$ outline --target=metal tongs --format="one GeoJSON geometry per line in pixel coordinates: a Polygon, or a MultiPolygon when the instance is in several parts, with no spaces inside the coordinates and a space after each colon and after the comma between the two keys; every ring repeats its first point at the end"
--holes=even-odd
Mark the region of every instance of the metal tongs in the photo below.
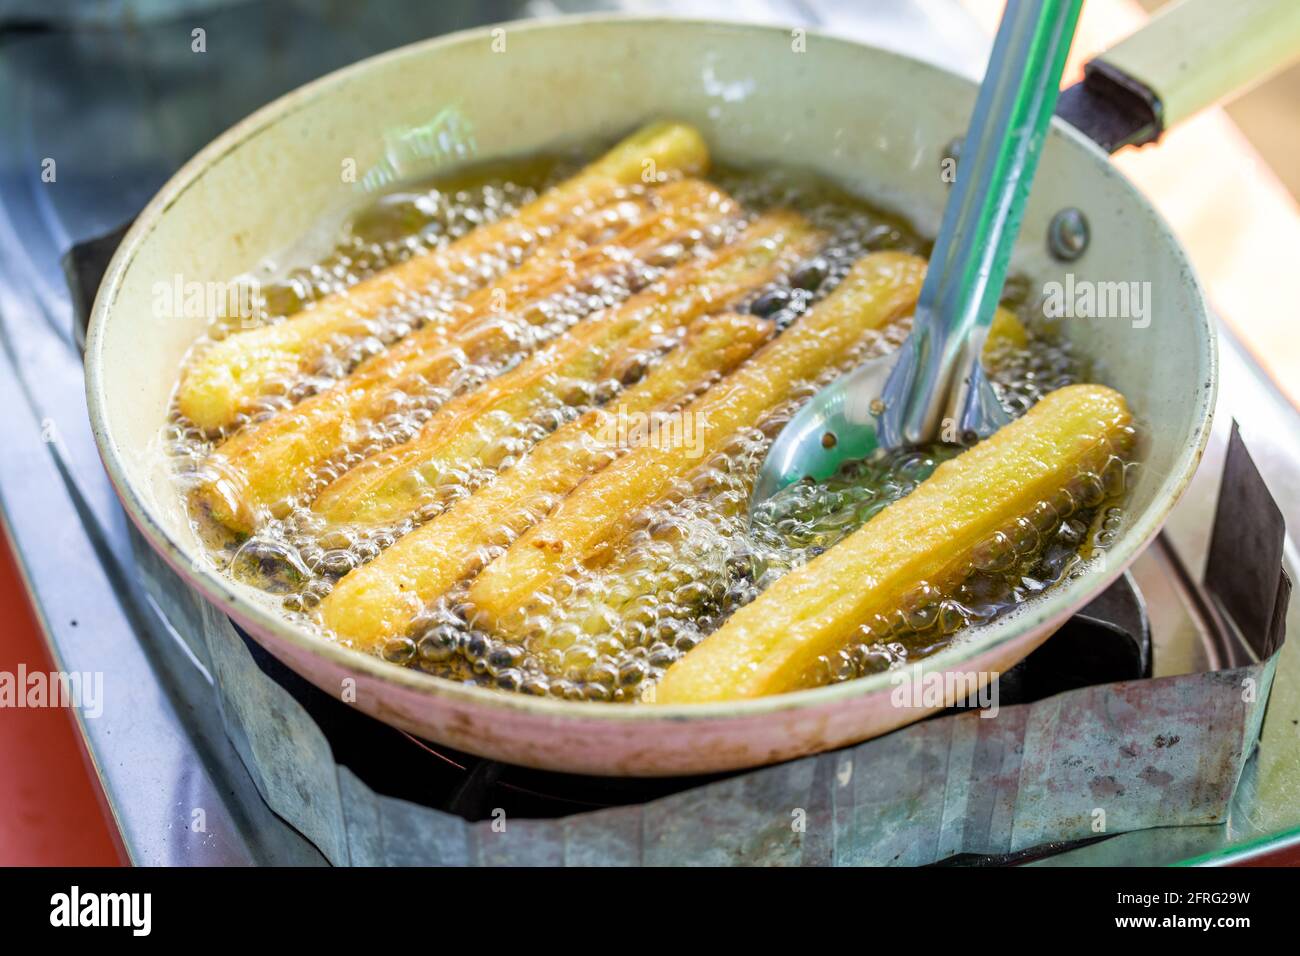
{"type": "Polygon", "coordinates": [[[749,513],[783,487],[806,477],[821,480],[834,475],[843,462],[865,458],[874,452],[943,440],[965,444],[990,435],[1009,420],[981,366],[980,354],[999,299],[1047,129],[1053,113],[1082,0],[1008,0],[960,155],[955,185],[948,201],[916,308],[912,332],[897,353],[870,360],[818,392],[786,425],[771,447],[755,482],[749,513]]]}

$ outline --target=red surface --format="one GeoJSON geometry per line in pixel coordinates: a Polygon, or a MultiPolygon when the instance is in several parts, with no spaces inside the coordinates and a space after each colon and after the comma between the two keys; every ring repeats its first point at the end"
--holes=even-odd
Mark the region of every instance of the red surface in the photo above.
{"type": "MultiPolygon", "coordinates": [[[[123,861],[72,715],[66,708],[0,708],[0,866],[29,865],[118,865],[123,861]]],[[[0,670],[14,675],[22,662],[29,671],[51,671],[52,663],[3,530],[0,530],[0,670]]]]}
{"type": "Polygon", "coordinates": [[[1300,846],[1293,845],[1271,851],[1260,851],[1256,858],[1237,864],[1241,866],[1262,867],[1300,867],[1300,846]]]}

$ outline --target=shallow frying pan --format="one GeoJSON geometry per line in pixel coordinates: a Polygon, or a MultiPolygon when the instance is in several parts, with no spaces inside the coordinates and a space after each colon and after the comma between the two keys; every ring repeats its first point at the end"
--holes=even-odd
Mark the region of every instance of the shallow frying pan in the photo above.
{"type": "MultiPolygon", "coordinates": [[[[355,706],[385,722],[459,749],[529,766],[595,774],[671,775],[754,766],[860,741],[923,717],[927,709],[894,707],[889,674],[742,703],[669,707],[575,703],[503,693],[435,679],[320,640],[286,622],[263,596],[212,571],[185,518],[158,445],[182,355],[203,329],[203,318],[159,320],[150,308],[155,281],[225,281],[290,246],[356,195],[339,174],[347,161],[362,171],[382,162],[386,131],[414,128],[453,103],[471,123],[481,158],[527,154],[572,142],[611,139],[642,121],[664,116],[694,123],[705,132],[718,160],[811,167],[933,234],[946,196],[940,170],[945,148],[966,125],[976,89],[970,81],[906,57],[835,38],[753,25],[661,19],[580,18],[506,25],[506,52],[495,52],[491,30],[469,31],[403,48],[332,74],[270,104],[220,137],[185,166],[140,215],[112,262],[93,308],[85,360],[91,419],[104,462],[130,517],[173,568],[288,666],[331,694],[355,680],[355,706]]],[[[1035,281],[1149,281],[1150,323],[1114,318],[1069,320],[1068,335],[1104,366],[1103,380],[1123,391],[1144,428],[1147,445],[1122,532],[1101,565],[987,626],[967,631],[952,646],[924,661],[926,673],[1006,671],[1119,574],[1155,534],[1195,469],[1208,434],[1216,382],[1215,339],[1202,294],[1184,253],[1150,204],[1109,165],[1104,149],[1059,121],[1046,143],[1014,268],[1035,281]],[[1085,252],[1067,265],[1050,255],[1046,238],[1056,213],[1071,206],[1084,211],[1092,234],[1085,252]]],[[[1239,86],[1245,71],[1272,68],[1300,43],[1300,6],[1292,3],[1197,3],[1130,40],[1092,74],[1089,90],[1063,99],[1080,124],[1102,124],[1110,145],[1153,134],[1239,86]]]]}

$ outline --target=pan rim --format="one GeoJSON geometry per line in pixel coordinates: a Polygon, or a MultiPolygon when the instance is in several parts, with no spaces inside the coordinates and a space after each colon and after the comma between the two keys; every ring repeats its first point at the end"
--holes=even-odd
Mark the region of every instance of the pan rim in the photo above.
{"type": "MultiPolygon", "coordinates": [[[[514,31],[568,30],[594,25],[675,26],[757,34],[787,34],[787,26],[687,16],[649,16],[633,14],[584,14],[486,25],[412,43],[348,65],[282,95],[229,128],[187,161],[164,185],[135,220],[112,259],[94,301],[88,328],[85,355],[87,401],[93,435],[112,485],[129,518],[156,552],[190,585],[221,612],[248,622],[255,639],[263,643],[259,629],[340,669],[429,698],[444,698],[474,707],[531,714],[556,722],[747,721],[778,712],[816,710],[871,696],[890,686],[892,670],[841,683],[753,699],[710,703],[622,707],[595,702],[557,700],[476,687],[415,671],[318,637],[294,625],[263,604],[244,598],[212,569],[201,564],[175,540],[129,479],[108,418],[102,365],[105,329],[125,276],[138,251],[166,211],[216,162],[254,137],[333,91],[353,76],[407,56],[434,54],[441,48],[489,37],[494,29],[506,27],[514,31]]],[[[1058,118],[1048,133],[1092,154],[1100,163],[1099,175],[1115,178],[1129,194],[1135,210],[1154,220],[1168,238],[1169,247],[1198,304],[1206,382],[1197,388],[1195,427],[1152,501],[1109,553],[1107,571],[1057,586],[1051,600],[1034,602],[985,626],[968,629],[946,648],[914,663],[924,672],[944,672],[995,651],[1033,629],[1078,608],[1123,572],[1153,539],[1194,475],[1210,435],[1219,376],[1217,343],[1204,293],[1187,255],[1160,214],[1092,141],[1058,118]]],[[[810,29],[808,37],[861,50],[974,86],[970,78],[905,54],[810,29]]]]}

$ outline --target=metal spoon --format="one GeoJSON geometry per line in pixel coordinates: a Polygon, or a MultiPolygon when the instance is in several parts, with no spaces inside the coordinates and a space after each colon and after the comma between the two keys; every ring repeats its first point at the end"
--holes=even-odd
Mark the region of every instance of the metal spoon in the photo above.
{"type": "Polygon", "coordinates": [[[754,486],[749,513],[783,487],[807,476],[820,480],[831,477],[843,462],[867,457],[876,451],[933,442],[968,443],[991,434],[1009,420],[979,364],[980,352],[998,302],[1049,122],[1082,0],[1008,0],[961,152],[958,174],[945,211],[916,308],[912,333],[896,354],[870,360],[818,392],[781,431],[768,452],[754,486]]]}

